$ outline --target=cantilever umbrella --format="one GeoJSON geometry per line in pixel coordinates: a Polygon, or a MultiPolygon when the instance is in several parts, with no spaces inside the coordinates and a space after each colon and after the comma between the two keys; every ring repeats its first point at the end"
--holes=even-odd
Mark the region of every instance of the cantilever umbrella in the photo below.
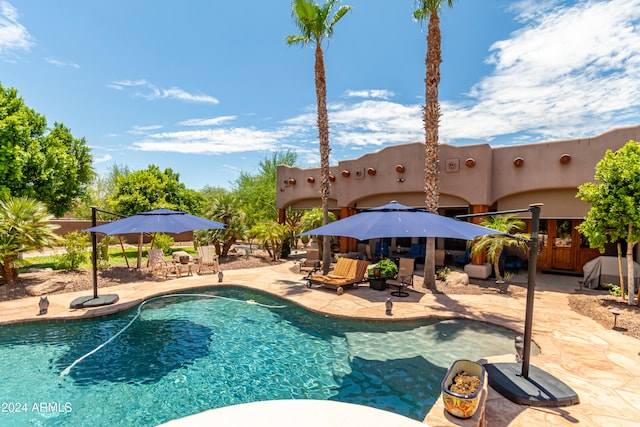
{"type": "Polygon", "coordinates": [[[390,203],[379,207],[363,210],[359,213],[300,234],[304,236],[316,236],[323,235],[351,237],[360,240],[379,238],[404,237],[430,237],[453,238],[465,240],[472,240],[478,236],[490,234],[506,234],[495,230],[452,218],[431,213],[424,209],[414,208],[393,201],[390,203]]]}

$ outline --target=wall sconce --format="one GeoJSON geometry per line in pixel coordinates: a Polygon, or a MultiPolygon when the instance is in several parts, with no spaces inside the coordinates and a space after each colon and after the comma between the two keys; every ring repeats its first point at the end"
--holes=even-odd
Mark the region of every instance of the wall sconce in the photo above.
{"type": "Polygon", "coordinates": [[[403,182],[406,180],[403,178],[397,178],[397,182],[403,182]]]}
{"type": "Polygon", "coordinates": [[[560,163],[564,165],[570,163],[571,159],[571,155],[566,153],[564,154],[562,154],[560,158],[560,163]]]}
{"type": "Polygon", "coordinates": [[[470,157],[465,160],[465,165],[469,168],[473,168],[476,164],[476,163],[475,159],[470,157]]]}
{"type": "Polygon", "coordinates": [[[331,182],[335,182],[335,176],[331,174],[329,176],[329,181],[331,182]]]}
{"type": "Polygon", "coordinates": [[[516,165],[514,166],[519,168],[522,167],[524,164],[524,160],[522,157],[518,157],[514,159],[513,164],[516,165]]]}
{"type": "Polygon", "coordinates": [[[313,183],[315,182],[315,178],[311,176],[307,178],[307,182],[309,183],[313,183]]]}
{"type": "Polygon", "coordinates": [[[399,164],[395,166],[395,168],[396,172],[400,173],[404,173],[405,172],[405,168],[404,165],[400,164],[399,164]]]}
{"type": "Polygon", "coordinates": [[[289,180],[289,184],[291,185],[295,185],[296,184],[296,180],[294,178],[290,178],[289,180]]]}
{"type": "Polygon", "coordinates": [[[343,170],[341,173],[342,177],[347,178],[350,176],[350,171],[346,170],[343,170]]]}
{"type": "Polygon", "coordinates": [[[371,176],[375,176],[376,174],[376,169],[372,168],[368,168],[367,170],[367,174],[371,176]]]}

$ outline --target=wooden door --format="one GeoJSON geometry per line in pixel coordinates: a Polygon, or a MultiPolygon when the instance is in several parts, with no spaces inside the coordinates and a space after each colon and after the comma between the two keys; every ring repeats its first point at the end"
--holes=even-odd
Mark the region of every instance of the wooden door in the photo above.
{"type": "Polygon", "coordinates": [[[551,269],[574,270],[574,254],[576,249],[574,245],[579,244],[574,237],[573,221],[569,219],[559,220],[551,221],[551,228],[555,228],[555,233],[551,231],[552,241],[552,256],[551,269]]]}

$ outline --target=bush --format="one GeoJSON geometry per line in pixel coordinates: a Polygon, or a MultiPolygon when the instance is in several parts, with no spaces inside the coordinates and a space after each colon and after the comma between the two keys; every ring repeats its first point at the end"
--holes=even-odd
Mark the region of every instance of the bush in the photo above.
{"type": "Polygon", "coordinates": [[[89,245],[89,239],[86,233],[84,233],[77,231],[66,234],[63,246],[66,248],[66,253],[59,255],[57,261],[56,266],[61,269],[68,270],[75,270],[79,268],[82,263],[87,262],[88,258],[88,254],[86,250],[89,245]]]}
{"type": "Polygon", "coordinates": [[[382,259],[375,265],[371,268],[374,269],[379,268],[381,271],[381,276],[385,278],[395,278],[398,272],[398,266],[392,260],[388,259],[382,259]]]}
{"type": "Polygon", "coordinates": [[[161,233],[156,233],[154,238],[152,247],[162,249],[164,254],[170,254],[171,248],[175,243],[173,238],[167,234],[161,233]]]}
{"type": "MultiPolygon", "coordinates": [[[[609,293],[613,296],[617,297],[621,297],[622,295],[621,287],[617,285],[611,284],[605,284],[602,286],[610,288],[609,289],[609,293]]],[[[629,295],[626,291],[624,296],[625,298],[629,295]]]]}

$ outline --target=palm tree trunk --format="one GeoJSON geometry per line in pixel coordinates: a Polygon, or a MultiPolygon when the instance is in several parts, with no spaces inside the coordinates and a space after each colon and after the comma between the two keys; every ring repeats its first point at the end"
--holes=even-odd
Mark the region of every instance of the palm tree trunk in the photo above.
{"type": "MultiPolygon", "coordinates": [[[[439,18],[436,10],[432,10],[428,26],[426,64],[425,92],[425,104],[423,118],[425,133],[425,202],[427,210],[437,214],[439,196],[438,187],[438,165],[439,159],[438,149],[440,109],[438,98],[438,87],[440,79],[441,45],[441,35],[439,25],[439,18]]],[[[424,273],[424,286],[432,290],[436,290],[435,275],[435,238],[428,238],[426,251],[424,273]]]]}
{"type": "MultiPolygon", "coordinates": [[[[321,177],[321,195],[323,219],[323,225],[329,224],[329,198],[330,192],[329,169],[329,157],[330,153],[329,140],[329,126],[328,113],[326,103],[326,75],[322,49],[320,43],[317,43],[315,53],[315,75],[317,106],[317,122],[319,134],[319,145],[321,161],[320,171],[321,177]]],[[[330,236],[323,236],[323,253],[322,257],[323,275],[329,272],[331,256],[330,240],[330,236]]]]}
{"type": "Polygon", "coordinates": [[[499,266],[500,258],[502,251],[503,250],[496,250],[493,263],[494,265],[494,270],[496,278],[496,283],[503,283],[503,277],[501,276],[499,266]]]}
{"type": "Polygon", "coordinates": [[[5,257],[3,260],[3,270],[4,280],[5,284],[9,284],[13,283],[14,279],[13,274],[13,258],[11,257],[5,257]]]}

